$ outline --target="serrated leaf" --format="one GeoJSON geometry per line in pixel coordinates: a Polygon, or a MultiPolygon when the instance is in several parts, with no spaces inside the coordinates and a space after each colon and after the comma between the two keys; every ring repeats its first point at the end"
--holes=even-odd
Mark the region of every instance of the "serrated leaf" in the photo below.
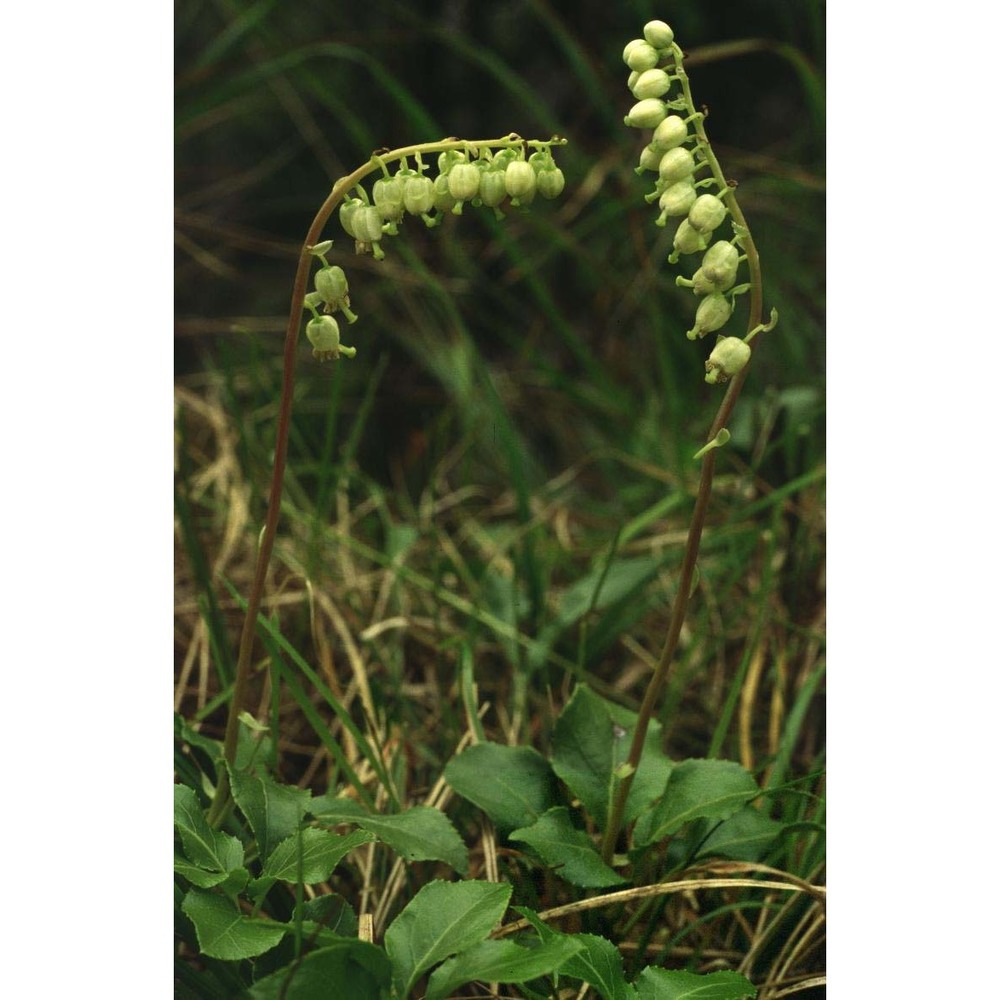
{"type": "Polygon", "coordinates": [[[236,837],[211,829],[194,791],[183,785],[174,785],[174,820],[188,861],[197,867],[214,872],[230,872],[243,866],[244,849],[236,837]]]}
{"type": "Polygon", "coordinates": [[[784,828],[783,824],[764,815],[757,808],[745,807],[718,826],[706,837],[698,851],[697,857],[713,855],[744,861],[759,861],[766,853],[784,828]]]}
{"type": "Polygon", "coordinates": [[[308,811],[311,794],[310,790],[279,784],[266,774],[256,775],[231,769],[231,784],[234,800],[247,819],[256,838],[261,862],[266,861],[278,843],[296,832],[301,822],[303,814],[308,811]]]}
{"type": "Polygon", "coordinates": [[[330,1000],[335,997],[349,997],[353,1000],[378,1000],[389,987],[391,967],[385,952],[371,943],[355,939],[346,938],[335,943],[311,952],[300,961],[279,970],[256,983],[248,993],[253,1000],[330,1000]]]}
{"type": "Polygon", "coordinates": [[[456,793],[482,809],[502,832],[531,825],[548,809],[558,804],[558,800],[553,772],[545,758],[530,747],[512,747],[489,743],[479,743],[469,748],[449,762],[445,769],[445,778],[456,793]]]}
{"type": "Polygon", "coordinates": [[[636,1000],[635,988],[625,980],[622,956],[613,943],[597,935],[575,934],[571,938],[582,943],[582,949],[563,965],[562,974],[579,979],[589,984],[600,993],[604,1000],[636,1000]]]}
{"type": "Polygon", "coordinates": [[[354,909],[343,897],[336,893],[329,893],[303,902],[301,909],[301,918],[340,937],[357,938],[358,922],[354,909]]]}
{"type": "Polygon", "coordinates": [[[221,884],[229,878],[229,872],[207,871],[192,864],[182,857],[175,856],[174,863],[174,872],[180,875],[194,886],[207,889],[221,884]]]}
{"type": "Polygon", "coordinates": [[[296,883],[300,880],[300,865],[303,884],[312,884],[327,880],[340,860],[353,849],[374,839],[373,835],[365,831],[355,831],[347,835],[338,835],[326,830],[310,827],[301,831],[301,836],[297,833],[283,841],[275,848],[263,869],[260,879],[276,879],[296,883]]]}
{"type": "Polygon", "coordinates": [[[187,893],[182,904],[182,910],[194,924],[200,951],[207,956],[232,961],[254,957],[274,948],[289,929],[285,926],[252,919],[241,913],[237,906],[224,896],[198,889],[192,889],[187,893]]]}
{"type": "MultiPolygon", "coordinates": [[[[638,715],[600,697],[586,685],[579,684],[559,717],[554,728],[552,766],[554,771],[579,799],[599,828],[604,829],[616,786],[615,769],[627,760],[638,715]]],[[[645,737],[643,754],[631,787],[625,813],[625,822],[630,822],[663,793],[672,765],[661,749],[662,726],[652,719],[645,737]]]]}
{"type": "Polygon", "coordinates": [[[547,811],[534,825],[510,833],[510,840],[526,843],[536,851],[544,863],[555,869],[555,874],[574,885],[587,888],[597,888],[623,884],[626,880],[604,863],[587,834],[573,826],[568,810],[562,806],[547,811]]]}
{"type": "Polygon", "coordinates": [[[702,975],[680,970],[670,970],[649,966],[644,969],[636,979],[636,989],[639,1000],[743,1000],[756,997],[758,991],[746,978],[736,972],[720,971],[702,975]]]}
{"type": "Polygon", "coordinates": [[[513,888],[511,884],[468,881],[453,883],[434,881],[424,886],[390,925],[385,934],[385,943],[393,968],[393,982],[400,997],[406,997],[419,977],[435,964],[483,940],[500,920],[506,908],[513,888]]]}
{"type": "Polygon", "coordinates": [[[746,803],[759,795],[760,790],[752,776],[736,762],[712,759],[703,760],[691,759],[678,764],[673,768],[661,801],[637,822],[634,833],[635,843],[644,844],[655,842],[679,830],[685,824],[698,818],[727,819],[746,803]]]}
{"type": "Polygon", "coordinates": [[[527,948],[508,940],[486,940],[447,960],[430,976],[425,1000],[443,1000],[460,986],[475,981],[517,984],[558,972],[565,963],[582,948],[582,944],[568,936],[533,948],[527,948]]]}
{"type": "Polygon", "coordinates": [[[342,799],[324,799],[321,806],[314,806],[314,813],[321,821],[333,824],[353,823],[371,832],[406,860],[437,860],[445,862],[462,875],[468,872],[468,853],[463,841],[447,817],[439,810],[425,806],[415,806],[399,814],[375,815],[369,813],[357,801],[342,799]]]}

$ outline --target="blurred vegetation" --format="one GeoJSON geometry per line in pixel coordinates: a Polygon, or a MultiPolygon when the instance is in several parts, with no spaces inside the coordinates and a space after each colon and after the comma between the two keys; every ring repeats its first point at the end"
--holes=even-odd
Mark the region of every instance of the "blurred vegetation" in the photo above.
{"type": "MultiPolygon", "coordinates": [[[[381,148],[454,136],[567,137],[556,157],[568,180],[563,196],[497,222],[488,211],[470,209],[431,232],[410,219],[381,263],[353,255],[352,241],[332,223],[330,261],[346,268],[359,322],[344,331],[358,358],[321,367],[301,343],[289,474],[267,610],[358,719],[380,733],[399,786],[415,802],[434,784],[467,726],[458,684],[464,670],[475,676],[489,739],[543,746],[575,676],[633,709],[662,643],[697,471],[690,457],[703,441],[720,393],[703,382],[704,347],[685,340],[695,302],[665,261],[671,243],[643,198],[652,181],[633,172],[643,139],[621,123],[631,103],[620,51],[651,17],[667,19],[686,53],[693,92],[709,109],[708,131],[752,229],[764,264],[765,310],[777,306],[781,323],[763,336],[720,463],[695,602],[661,715],[671,757],[726,755],[792,792],[776,797],[772,814],[788,823],[822,823],[824,508],[824,5],[810,0],[746,0],[742,3],[394,2],[180,2],[176,5],[177,708],[218,737],[240,618],[226,581],[245,595],[265,505],[291,281],[304,232],[331,184],[381,148]]],[[[260,678],[261,710],[281,732],[275,764],[283,779],[323,790],[341,780],[314,727],[282,690],[260,678]]],[[[708,919],[684,946],[743,955],[753,934],[730,916],[724,930],[708,919]]],[[[816,880],[822,855],[815,837],[786,843],[769,862],[816,880]]],[[[797,958],[803,973],[823,967],[814,947],[797,958]]],[[[758,960],[781,948],[781,936],[762,942],[758,960]]],[[[458,828],[473,831],[473,814],[455,812],[458,828]]]]}

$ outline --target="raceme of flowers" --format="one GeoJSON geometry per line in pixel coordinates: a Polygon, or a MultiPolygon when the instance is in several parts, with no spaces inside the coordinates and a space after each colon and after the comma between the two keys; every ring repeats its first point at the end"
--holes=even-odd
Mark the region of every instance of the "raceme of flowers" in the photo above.
{"type": "MultiPolygon", "coordinates": [[[[675,43],[672,29],[664,21],[654,20],[644,25],[643,38],[630,41],[624,48],[623,59],[631,71],[627,84],[636,101],[623,122],[630,127],[653,130],[647,145],[642,149],[636,173],[651,171],[658,174],[654,189],[645,200],[658,203],[660,212],[655,224],[665,226],[670,218],[679,218],[668,262],[676,264],[681,255],[702,254],[701,263],[691,279],[678,276],[676,284],[692,288],[700,300],[688,339],[695,340],[720,330],[732,315],[735,296],[749,290],[749,284],[735,285],[739,265],[745,258],[740,251],[740,236],[737,229],[731,239],[715,239],[715,233],[730,214],[724,199],[726,187],[714,174],[698,134],[690,128],[705,116],[692,107],[686,89],[673,98],[669,97],[676,81],[686,78],[682,67],[683,53],[675,43]]],[[[749,344],[735,337],[721,337],[706,363],[706,382],[723,384],[745,366],[751,354],[749,344]]]]}
{"type": "MultiPolygon", "coordinates": [[[[393,175],[381,160],[382,176],[373,184],[371,195],[359,184],[352,190],[357,193],[343,201],[339,210],[340,225],[354,239],[356,253],[372,253],[377,261],[385,258],[381,243],[384,237],[397,235],[405,216],[419,216],[429,228],[438,225],[446,213],[460,215],[466,203],[491,207],[498,219],[505,217],[500,208],[509,200],[511,206],[528,206],[538,194],[549,200],[560,195],[565,183],[564,174],[554,161],[549,142],[529,142],[536,150],[526,156],[525,144],[518,141],[517,145],[498,148],[470,145],[465,149],[448,149],[437,156],[437,175],[431,178],[419,153],[401,159],[393,175]]],[[[321,261],[322,267],[315,273],[314,290],[306,295],[304,306],[314,314],[305,329],[315,357],[321,361],[355,356],[357,349],[341,344],[339,326],[332,313],[340,311],[350,324],[358,318],[350,309],[347,278],[342,268],[330,265],[325,256],[333,242],[326,241],[309,249],[321,261]]]]}

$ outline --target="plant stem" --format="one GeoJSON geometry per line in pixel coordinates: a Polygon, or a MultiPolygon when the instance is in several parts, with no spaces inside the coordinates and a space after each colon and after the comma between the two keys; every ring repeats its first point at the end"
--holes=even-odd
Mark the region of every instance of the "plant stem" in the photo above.
{"type": "MultiPolygon", "coordinates": [[[[602,845],[602,857],[610,865],[623,820],[629,792],[641,758],[646,734],[674,658],[685,618],[693,583],[695,569],[712,490],[716,449],[711,449],[703,455],[700,479],[682,561],[676,599],[673,607],[667,637],[641,704],[627,762],[627,776],[620,780],[617,786],[602,845]]],[[[759,257],[733,188],[727,184],[704,130],[703,119],[699,117],[694,121],[701,151],[710,165],[735,225],[741,232],[740,242],[745,252],[750,276],[750,312],[747,329],[748,333],[760,325],[762,314],[762,281],[759,257]]],[[[715,416],[706,439],[710,442],[729,420],[749,371],[749,362],[732,380],[715,416]]],[[[686,103],[693,111],[693,102],[687,76],[681,64],[684,53],[675,45],[676,77],[681,81],[686,103]]],[[[749,345],[752,353],[755,344],[752,340],[749,345]]]]}
{"type": "Polygon", "coordinates": [[[288,447],[295,375],[295,364],[305,298],[313,259],[310,248],[318,243],[323,229],[334,210],[349,190],[371,173],[384,169],[384,165],[407,156],[438,153],[448,150],[469,150],[483,148],[506,148],[525,145],[557,145],[566,141],[554,136],[550,141],[525,140],[513,133],[503,137],[485,140],[464,140],[453,138],[435,142],[417,144],[374,154],[371,159],[352,173],[336,182],[311,224],[300,252],[292,294],[284,347],[282,385],[267,514],[259,545],[255,570],[241,633],[234,685],[230,702],[223,746],[224,765],[220,770],[215,793],[208,817],[213,826],[220,823],[229,799],[229,769],[234,766],[239,732],[239,716],[246,706],[251,672],[251,658],[257,622],[270,560],[277,533],[288,447]]]}

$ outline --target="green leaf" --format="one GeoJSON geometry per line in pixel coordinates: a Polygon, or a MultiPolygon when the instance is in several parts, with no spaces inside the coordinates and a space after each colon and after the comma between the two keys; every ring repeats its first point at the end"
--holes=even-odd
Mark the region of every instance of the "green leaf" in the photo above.
{"type": "Polygon", "coordinates": [[[511,884],[468,881],[453,883],[434,881],[424,886],[390,925],[385,934],[385,943],[393,968],[393,982],[400,997],[406,997],[419,977],[433,965],[483,940],[500,920],[506,908],[513,888],[511,884]]]}
{"type": "Polygon", "coordinates": [[[300,913],[303,919],[340,937],[356,938],[358,931],[357,917],[352,907],[343,897],[336,893],[329,893],[303,902],[300,913]]]}
{"type": "Polygon", "coordinates": [[[636,1000],[635,988],[625,980],[622,955],[611,941],[598,936],[586,934],[574,934],[571,939],[581,942],[584,947],[563,966],[561,973],[587,982],[600,993],[604,1000],[636,1000]]]}
{"type": "Polygon", "coordinates": [[[304,884],[312,884],[327,880],[340,860],[353,849],[374,839],[367,831],[356,831],[347,835],[338,835],[325,830],[310,827],[284,840],[274,849],[261,874],[261,879],[278,879],[294,883],[300,882],[300,852],[301,854],[301,879],[304,884]]]}
{"type": "Polygon", "coordinates": [[[702,975],[680,970],[668,970],[648,965],[636,979],[636,987],[639,1000],[739,1000],[756,997],[758,991],[746,978],[736,972],[720,971],[702,975]]]}
{"type": "Polygon", "coordinates": [[[348,937],[331,945],[312,951],[300,961],[279,970],[256,983],[248,993],[253,1000],[329,1000],[333,997],[349,997],[353,1000],[378,1000],[389,987],[391,967],[385,952],[371,943],[348,937]]]}
{"type": "Polygon", "coordinates": [[[261,860],[266,861],[278,843],[296,832],[300,826],[303,814],[309,809],[311,791],[280,784],[265,774],[255,775],[231,769],[231,788],[237,805],[246,817],[255,835],[261,860]]]}
{"type": "Polygon", "coordinates": [[[174,785],[174,821],[179,833],[187,860],[197,867],[213,872],[229,872],[243,867],[244,848],[236,837],[211,829],[194,791],[183,785],[174,785]]]}
{"type": "Polygon", "coordinates": [[[548,809],[558,804],[554,777],[548,762],[531,747],[512,747],[489,743],[481,743],[470,747],[449,762],[445,769],[446,780],[457,793],[483,810],[502,832],[531,825],[548,809]]]}
{"type": "MultiPolygon", "coordinates": [[[[579,684],[559,717],[554,729],[552,767],[558,776],[580,800],[599,828],[604,829],[616,784],[615,769],[627,760],[638,715],[601,697],[584,684],[579,684]]],[[[631,822],[662,794],[673,766],[661,749],[662,727],[656,720],[651,720],[644,742],[644,751],[630,790],[624,822],[631,822]]]]}
{"type": "Polygon", "coordinates": [[[180,875],[193,885],[202,888],[211,888],[224,882],[230,877],[228,872],[207,871],[192,864],[182,857],[175,856],[174,863],[174,872],[180,875]]]}
{"type": "Polygon", "coordinates": [[[636,844],[648,844],[659,840],[675,832],[688,822],[700,818],[728,819],[743,805],[760,794],[760,790],[752,776],[735,762],[712,759],[701,760],[691,759],[676,765],[672,771],[662,798],[650,813],[643,815],[636,824],[634,835],[636,844]]]}
{"type": "Polygon", "coordinates": [[[508,940],[486,940],[446,961],[430,976],[425,1000],[443,1000],[460,986],[475,981],[519,984],[559,971],[566,961],[584,946],[572,937],[565,936],[534,948],[527,948],[508,940]]]}
{"type": "Polygon", "coordinates": [[[206,956],[232,961],[253,957],[262,954],[277,945],[289,928],[283,925],[252,919],[242,914],[235,904],[222,895],[193,888],[187,893],[182,904],[182,910],[191,920],[194,925],[200,950],[206,956]]]}
{"type": "Polygon", "coordinates": [[[425,806],[417,806],[398,814],[388,815],[372,815],[357,802],[342,798],[330,799],[326,798],[313,805],[313,812],[321,821],[332,824],[353,823],[374,834],[406,860],[437,860],[445,862],[462,875],[468,872],[468,854],[462,839],[446,816],[439,810],[425,806]]]}
{"type": "MultiPolygon", "coordinates": [[[[584,684],[579,684],[556,721],[553,737],[552,769],[580,801],[599,828],[603,829],[607,821],[609,801],[613,793],[613,743],[622,741],[616,735],[611,717],[603,700],[584,684]]],[[[618,755],[620,760],[627,758],[628,748],[627,743],[618,755]]]]}
{"type": "Polygon", "coordinates": [[[623,884],[625,880],[604,863],[587,834],[573,826],[567,809],[561,806],[547,811],[534,825],[512,832],[510,840],[524,842],[534,849],[546,865],[557,869],[555,874],[574,885],[587,888],[597,888],[623,884]]]}
{"type": "Polygon", "coordinates": [[[711,832],[698,850],[698,857],[717,855],[737,860],[760,861],[784,828],[783,824],[764,815],[757,809],[749,806],[743,808],[711,832]]]}
{"type": "MultiPolygon", "coordinates": [[[[666,756],[662,748],[662,724],[651,718],[644,740],[642,756],[631,786],[624,815],[624,823],[630,823],[645,811],[657,799],[662,795],[675,764],[666,756]]],[[[624,736],[615,744],[616,754],[614,758],[615,767],[627,758],[639,715],[609,700],[606,705],[613,722],[625,731],[624,736]]]]}

